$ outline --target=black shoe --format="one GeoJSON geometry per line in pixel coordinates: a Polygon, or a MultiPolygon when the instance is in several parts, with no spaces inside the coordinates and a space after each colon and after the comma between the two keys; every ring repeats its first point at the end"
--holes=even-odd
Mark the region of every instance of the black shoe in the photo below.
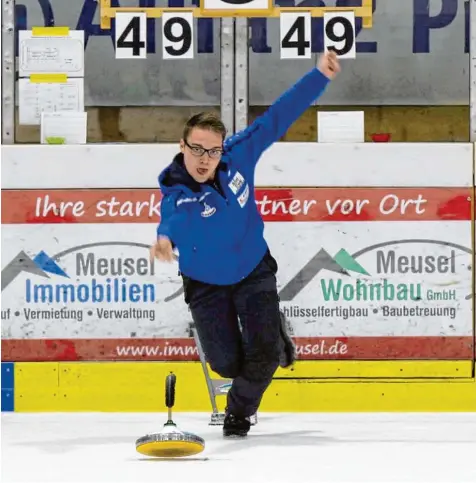
{"type": "Polygon", "coordinates": [[[251,426],[250,419],[246,417],[238,417],[232,414],[227,413],[224,420],[223,431],[223,435],[226,437],[230,437],[234,436],[243,437],[247,436],[251,426]]]}
{"type": "Polygon", "coordinates": [[[281,324],[280,329],[282,340],[283,340],[284,348],[280,358],[280,366],[284,368],[290,367],[294,363],[296,359],[296,349],[293,341],[289,335],[287,329],[287,325],[285,315],[280,311],[281,324]]]}

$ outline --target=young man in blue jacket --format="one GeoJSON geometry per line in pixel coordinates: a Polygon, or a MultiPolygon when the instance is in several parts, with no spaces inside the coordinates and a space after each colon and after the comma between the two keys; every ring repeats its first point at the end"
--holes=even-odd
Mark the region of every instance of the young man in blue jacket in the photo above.
{"type": "Polygon", "coordinates": [[[264,224],[256,206],[254,177],[255,167],[262,153],[285,134],[288,129],[321,94],[340,69],[335,52],[328,52],[321,56],[317,65],[279,98],[265,113],[247,128],[225,140],[226,130],[220,119],[213,115],[203,113],[194,116],[186,123],[179,153],[158,178],[162,195],[161,220],[157,230],[157,241],[151,249],[151,256],[163,261],[174,261],[174,247],[179,251],[179,268],[184,284],[185,300],[189,307],[208,362],[211,368],[222,377],[234,379],[227,396],[227,406],[223,430],[224,436],[245,436],[250,428],[250,416],[255,414],[278,366],[287,367],[295,361],[295,350],[280,314],[276,277],[277,265],[263,236],[264,224]]]}

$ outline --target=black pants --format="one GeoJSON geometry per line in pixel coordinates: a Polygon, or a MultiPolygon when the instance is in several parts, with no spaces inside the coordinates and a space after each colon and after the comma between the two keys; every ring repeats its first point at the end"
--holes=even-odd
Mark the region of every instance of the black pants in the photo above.
{"type": "Polygon", "coordinates": [[[227,410],[238,416],[250,416],[257,411],[264,393],[268,387],[279,364],[280,355],[283,349],[283,342],[280,332],[280,315],[276,279],[277,263],[268,251],[262,260],[249,276],[237,284],[226,286],[217,286],[200,282],[184,277],[185,300],[189,305],[195,326],[207,360],[211,368],[222,377],[234,379],[227,397],[227,410]]]}

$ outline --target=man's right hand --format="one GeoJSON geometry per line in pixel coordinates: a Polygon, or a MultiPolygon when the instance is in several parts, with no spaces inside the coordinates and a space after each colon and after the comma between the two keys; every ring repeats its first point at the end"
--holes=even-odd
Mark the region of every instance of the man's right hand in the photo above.
{"type": "Polygon", "coordinates": [[[159,261],[168,262],[174,262],[175,258],[171,241],[167,237],[159,236],[156,242],[150,249],[150,257],[151,263],[156,257],[159,261]]]}

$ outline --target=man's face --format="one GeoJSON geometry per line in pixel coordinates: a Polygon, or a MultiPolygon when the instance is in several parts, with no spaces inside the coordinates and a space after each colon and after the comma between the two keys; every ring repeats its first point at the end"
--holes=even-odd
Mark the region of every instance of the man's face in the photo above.
{"type": "Polygon", "coordinates": [[[203,183],[213,178],[217,167],[221,158],[223,147],[223,140],[221,134],[209,130],[197,128],[193,128],[190,133],[187,139],[182,139],[180,143],[181,152],[184,154],[184,160],[185,166],[188,172],[196,182],[203,183]]]}

